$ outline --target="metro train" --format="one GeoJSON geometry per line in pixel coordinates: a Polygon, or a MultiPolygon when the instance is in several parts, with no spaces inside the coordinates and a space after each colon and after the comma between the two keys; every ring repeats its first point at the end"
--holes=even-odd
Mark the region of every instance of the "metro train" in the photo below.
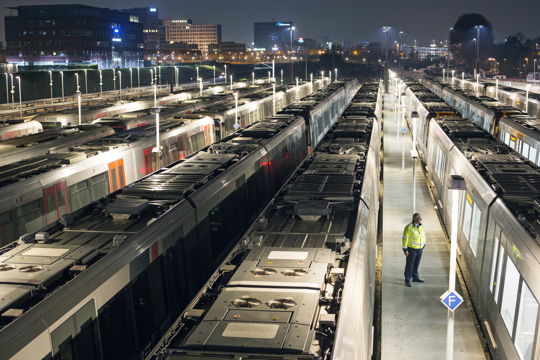
{"type": "Polygon", "coordinates": [[[540,94],[531,92],[527,95],[527,91],[513,87],[502,84],[486,80],[481,81],[477,86],[475,82],[467,80],[454,79],[454,83],[464,88],[478,92],[484,95],[492,97],[505,104],[517,108],[534,117],[540,117],[540,94]]]}
{"type": "MultiPolygon", "coordinates": [[[[373,102],[366,102],[362,114],[345,115],[336,121],[315,149],[273,199],[188,307],[183,313],[152,354],[152,359],[180,360],[203,359],[299,359],[367,360],[372,358],[376,246],[379,205],[380,137],[378,120],[374,115],[378,100],[373,98],[373,102]]],[[[361,103],[377,83],[364,92],[362,87],[357,95],[361,103]]],[[[351,105],[359,111],[360,105],[351,105]]]]}
{"type": "Polygon", "coordinates": [[[114,135],[114,131],[106,127],[113,135],[103,137],[57,152],[50,153],[0,167],[0,244],[5,245],[25,234],[34,232],[68,214],[157,170],[161,166],[167,165],[196,151],[214,142],[213,119],[194,117],[160,121],[160,143],[163,149],[158,163],[157,153],[152,151],[156,143],[155,128],[153,124],[130,130],[114,135]]]}
{"type": "Polygon", "coordinates": [[[451,84],[443,82],[437,79],[433,79],[425,76],[423,80],[424,85],[429,88],[450,105],[457,109],[463,117],[471,119],[486,130],[495,136],[498,136],[498,125],[499,121],[502,117],[514,115],[520,115],[524,112],[514,107],[503,104],[494,99],[484,95],[478,95],[474,92],[470,90],[465,90],[458,86],[452,86],[451,84]]]}
{"type": "Polygon", "coordinates": [[[68,127],[26,136],[21,138],[17,138],[0,142],[0,166],[13,163],[55,152],[90,141],[95,139],[114,134],[114,130],[110,127],[98,125],[79,125],[81,126],[68,127]]]}
{"type": "Polygon", "coordinates": [[[0,141],[3,141],[29,135],[38,133],[43,131],[43,125],[37,121],[31,121],[11,123],[4,125],[0,125],[0,141]]]}
{"type": "MultiPolygon", "coordinates": [[[[81,113],[81,124],[90,123],[98,119],[108,117],[112,117],[119,114],[147,109],[154,107],[154,97],[150,96],[148,97],[139,99],[135,101],[120,101],[113,104],[109,103],[100,105],[94,105],[83,107],[81,113]]],[[[78,113],[78,107],[72,108],[60,111],[43,113],[35,116],[33,120],[40,122],[43,126],[45,131],[79,124],[78,113]]],[[[187,100],[199,95],[198,89],[189,89],[187,90],[181,90],[171,94],[157,98],[157,105],[162,106],[187,100]]],[[[217,86],[210,86],[203,90],[202,95],[211,95],[225,91],[224,86],[219,85],[217,86]]],[[[235,89],[247,87],[245,83],[237,83],[233,85],[235,89]]]]}
{"type": "Polygon", "coordinates": [[[429,181],[437,203],[437,208],[447,229],[451,229],[451,192],[445,184],[450,175],[459,174],[465,178],[468,190],[461,192],[459,200],[458,239],[459,251],[468,268],[468,274],[465,278],[473,305],[479,317],[492,357],[498,359],[536,360],[540,353],[538,303],[540,296],[540,285],[537,274],[539,270],[540,207],[537,202],[540,197],[540,170],[535,165],[471,120],[457,117],[430,119],[426,144],[426,167],[429,181]]]}
{"type": "MultiPolygon", "coordinates": [[[[138,181],[72,213],[66,214],[40,231],[25,235],[0,251],[0,287],[9,301],[0,303],[3,316],[0,332],[0,352],[3,356],[16,359],[69,357],[76,359],[91,358],[112,359],[145,357],[225,257],[272,197],[307,155],[306,119],[297,116],[278,115],[248,126],[210,146],[153,173],[138,181]],[[16,261],[26,258],[24,265],[16,261]]],[[[344,83],[335,91],[342,91],[344,83]]]]}

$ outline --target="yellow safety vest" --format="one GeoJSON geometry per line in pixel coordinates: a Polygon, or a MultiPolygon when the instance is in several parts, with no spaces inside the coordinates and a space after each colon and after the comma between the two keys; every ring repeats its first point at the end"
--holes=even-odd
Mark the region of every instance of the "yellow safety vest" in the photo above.
{"type": "Polygon", "coordinates": [[[424,226],[420,224],[417,228],[413,222],[410,222],[405,228],[403,233],[402,244],[404,251],[408,248],[418,249],[422,249],[425,245],[426,239],[426,235],[423,227],[424,226]]]}

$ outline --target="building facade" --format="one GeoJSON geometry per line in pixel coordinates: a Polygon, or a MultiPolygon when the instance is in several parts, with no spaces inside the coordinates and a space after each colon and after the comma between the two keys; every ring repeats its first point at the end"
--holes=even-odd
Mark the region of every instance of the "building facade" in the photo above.
{"type": "Polygon", "coordinates": [[[446,57],[448,53],[448,47],[443,45],[439,46],[433,43],[428,46],[417,46],[414,48],[416,55],[419,59],[433,59],[437,58],[446,57]]]}
{"type": "Polygon", "coordinates": [[[144,49],[147,50],[159,49],[159,37],[158,33],[159,27],[159,13],[157,8],[151,7],[144,7],[146,8],[141,8],[123,9],[119,11],[121,11],[138,17],[138,21],[142,24],[143,31],[144,49]]]}
{"type": "Polygon", "coordinates": [[[284,21],[282,22],[258,22],[254,23],[254,49],[270,52],[280,51],[282,52],[289,48],[291,43],[291,37],[290,28],[295,27],[292,21],[284,21]]]}
{"type": "Polygon", "coordinates": [[[197,24],[195,25],[189,20],[161,20],[160,22],[163,27],[163,31],[165,36],[165,41],[170,42],[180,42],[188,44],[197,44],[200,51],[204,54],[208,54],[208,45],[213,44],[221,43],[221,25],[217,24],[197,24]]]}
{"type": "Polygon", "coordinates": [[[17,16],[5,16],[7,61],[21,65],[64,65],[97,64],[101,68],[109,68],[116,65],[124,67],[129,66],[136,66],[143,58],[143,28],[137,17],[120,11],[83,5],[37,5],[35,6],[20,6],[9,9],[17,10],[17,16]]]}

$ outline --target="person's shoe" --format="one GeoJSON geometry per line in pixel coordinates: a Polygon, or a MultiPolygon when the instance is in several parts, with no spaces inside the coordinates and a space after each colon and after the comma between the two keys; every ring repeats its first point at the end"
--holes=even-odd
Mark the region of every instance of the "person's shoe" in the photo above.
{"type": "Polygon", "coordinates": [[[412,281],[414,282],[425,283],[425,280],[418,278],[414,278],[412,281]]]}
{"type": "Polygon", "coordinates": [[[405,281],[405,286],[410,287],[412,287],[412,283],[411,285],[410,281],[405,281]]]}

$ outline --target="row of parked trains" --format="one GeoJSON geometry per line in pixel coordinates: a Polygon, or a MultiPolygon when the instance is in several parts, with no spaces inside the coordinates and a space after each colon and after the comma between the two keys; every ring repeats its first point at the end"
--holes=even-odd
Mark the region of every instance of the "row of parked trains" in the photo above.
{"type": "MultiPolygon", "coordinates": [[[[467,190],[460,193],[459,202],[458,235],[458,250],[468,269],[466,280],[473,305],[478,315],[493,358],[531,360],[537,359],[540,352],[539,333],[540,321],[538,301],[540,297],[540,284],[538,280],[540,252],[539,246],[540,232],[540,172],[533,147],[523,135],[523,119],[533,119],[519,109],[499,104],[493,99],[473,96],[459,87],[427,78],[423,80],[426,87],[412,80],[400,80],[405,87],[408,121],[417,116],[420,120],[416,146],[427,171],[429,181],[437,203],[437,208],[447,229],[451,228],[452,194],[445,184],[450,175],[458,174],[466,178],[467,190]],[[449,107],[426,86],[433,90],[456,108],[449,107]],[[475,114],[469,119],[464,114],[475,114]]],[[[526,135],[537,134],[537,128],[530,129],[526,135]]]]}
{"type": "MultiPolygon", "coordinates": [[[[276,114],[261,119],[207,146],[60,218],[4,247],[0,256],[0,291],[4,294],[1,306],[0,351],[5,358],[140,359],[149,355],[164,335],[188,313],[198,318],[197,326],[208,330],[214,308],[222,298],[213,290],[216,282],[246,275],[240,266],[254,276],[263,265],[252,267],[257,258],[271,260],[264,267],[276,268],[277,279],[256,276],[248,289],[243,279],[225,285],[230,319],[253,319],[249,332],[241,326],[224,324],[223,348],[212,346],[209,350],[219,353],[255,351],[261,353],[290,354],[303,359],[320,339],[319,356],[350,360],[350,351],[355,351],[358,359],[368,359],[371,353],[373,290],[378,203],[380,124],[375,114],[380,114],[379,83],[362,86],[361,93],[353,99],[359,87],[357,78],[334,82],[304,99],[301,109],[292,104],[276,114]],[[244,335],[260,348],[242,348],[239,344],[244,335]],[[254,311],[244,304],[261,304],[268,298],[265,311],[254,311]],[[288,231],[279,224],[293,215],[288,231]],[[199,309],[205,302],[211,307],[206,315],[199,309]],[[276,282],[290,283],[289,289],[282,289],[276,282]],[[351,312],[336,317],[341,307],[351,312]],[[326,294],[326,305],[319,302],[321,293],[326,294]],[[331,222],[340,222],[344,226],[330,227],[331,222]],[[266,291],[276,285],[279,291],[266,291]],[[363,303],[359,314],[359,298],[363,303]]],[[[201,351],[201,347],[188,347],[189,351],[201,351]]]]}
{"type": "Polygon", "coordinates": [[[160,118],[160,150],[158,155],[156,144],[155,114],[144,114],[137,119],[143,123],[127,130],[119,129],[111,122],[55,130],[26,138],[31,143],[24,143],[24,138],[8,140],[4,146],[5,152],[0,148],[3,158],[0,170],[0,244],[5,245],[25,234],[33,232],[71,212],[84,206],[171,163],[212,144],[215,140],[234,132],[235,117],[238,113],[238,125],[244,127],[272,114],[274,110],[273,103],[279,99],[278,105],[284,106],[294,101],[296,96],[304,97],[312,92],[314,83],[304,82],[296,86],[291,85],[279,86],[274,92],[265,88],[255,90],[248,88],[238,90],[238,103],[226,95],[213,95],[200,97],[199,105],[204,108],[188,115],[184,103],[161,106],[160,118]],[[34,145],[38,136],[41,141],[34,145]],[[48,133],[56,135],[51,138],[48,133]]]}

